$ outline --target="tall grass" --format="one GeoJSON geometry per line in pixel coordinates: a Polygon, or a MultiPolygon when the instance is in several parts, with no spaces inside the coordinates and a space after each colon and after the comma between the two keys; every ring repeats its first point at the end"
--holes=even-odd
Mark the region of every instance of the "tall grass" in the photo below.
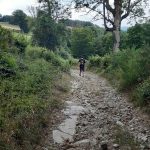
{"type": "Polygon", "coordinates": [[[61,101],[55,93],[59,93],[55,91],[60,91],[59,94],[62,92],[66,92],[67,86],[62,80],[62,76],[64,72],[69,72],[70,65],[68,60],[65,60],[58,55],[51,51],[44,48],[38,47],[27,46],[28,44],[24,40],[24,38],[20,39],[17,37],[13,38],[12,42],[9,44],[6,38],[6,46],[0,45],[1,47],[5,48],[0,55],[0,101],[1,99],[0,108],[0,149],[19,149],[26,149],[31,150],[35,148],[35,145],[39,144],[43,130],[47,125],[48,119],[53,110],[61,106],[61,101]]]}

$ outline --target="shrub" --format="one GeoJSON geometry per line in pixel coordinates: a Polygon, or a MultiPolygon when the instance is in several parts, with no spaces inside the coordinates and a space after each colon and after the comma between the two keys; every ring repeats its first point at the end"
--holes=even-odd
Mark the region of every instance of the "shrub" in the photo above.
{"type": "Polygon", "coordinates": [[[133,95],[133,100],[135,100],[138,105],[138,106],[142,106],[149,105],[150,103],[150,78],[144,81],[144,82],[139,85],[138,86],[135,91],[133,95]]]}
{"type": "Polygon", "coordinates": [[[0,68],[6,68],[11,69],[15,69],[17,65],[16,63],[16,59],[10,54],[6,53],[2,53],[4,54],[0,56],[0,68]]]}
{"type": "Polygon", "coordinates": [[[47,52],[47,49],[40,47],[33,46],[35,47],[31,46],[28,46],[26,49],[26,56],[32,59],[41,58],[43,57],[43,54],[46,50],[47,52]]]}
{"type": "Polygon", "coordinates": [[[112,62],[111,58],[112,60],[111,55],[105,55],[105,56],[101,58],[101,68],[103,69],[107,69],[111,64],[111,60],[112,62]]]}
{"type": "Polygon", "coordinates": [[[12,77],[16,75],[16,70],[18,66],[17,65],[16,59],[10,54],[3,52],[2,54],[1,52],[0,59],[0,76],[5,78],[8,77],[12,77]]]}
{"type": "Polygon", "coordinates": [[[150,66],[150,47],[146,45],[147,46],[145,46],[139,50],[139,57],[137,58],[139,63],[140,71],[140,76],[141,80],[142,80],[148,77],[149,75],[150,77],[150,68],[149,70],[150,66]]]}
{"type": "Polygon", "coordinates": [[[18,48],[19,55],[20,54],[24,54],[25,52],[25,48],[27,47],[28,43],[27,39],[22,35],[20,34],[16,34],[14,37],[14,46],[18,48]]]}
{"type": "Polygon", "coordinates": [[[47,62],[51,63],[57,68],[61,69],[63,71],[68,72],[70,68],[69,61],[70,60],[66,60],[64,59],[60,56],[52,51],[49,50],[45,48],[39,47],[35,47],[29,46],[28,48],[27,46],[26,52],[26,56],[32,58],[30,59],[42,58],[46,60],[47,62]]]}
{"type": "MultiPolygon", "coordinates": [[[[56,82],[59,82],[58,87],[59,85],[64,93],[66,90],[66,85],[61,86],[60,84],[61,79],[63,71],[68,72],[70,67],[69,61],[65,60],[58,55],[44,48],[38,47],[32,47],[30,46],[25,49],[25,57],[20,57],[21,53],[17,55],[9,51],[0,53],[0,97],[1,101],[0,110],[0,127],[1,135],[4,139],[0,139],[0,147],[8,149],[10,144],[10,149],[28,149],[30,146],[30,149],[34,149],[32,146],[38,143],[40,138],[43,131],[43,127],[47,123],[49,115],[48,112],[54,109],[59,107],[61,103],[55,95],[53,91],[60,92],[56,87],[56,82]],[[1,68],[8,72],[15,71],[15,76],[9,76],[9,78],[2,76],[1,72],[1,68]],[[21,148],[17,147],[21,146],[21,148]]],[[[17,49],[20,50],[20,48],[17,49]]]]}
{"type": "Polygon", "coordinates": [[[7,50],[11,44],[12,42],[12,35],[10,31],[5,29],[0,26],[0,52],[3,51],[7,50]]]}
{"type": "Polygon", "coordinates": [[[123,90],[126,89],[131,89],[134,91],[133,98],[139,106],[143,106],[147,104],[149,104],[150,96],[150,77],[149,79],[150,73],[150,47],[146,46],[140,49],[133,49],[135,48],[119,51],[118,53],[107,55],[103,57],[95,56],[90,57],[89,62],[90,60],[90,66],[100,68],[101,72],[104,73],[105,76],[111,80],[113,84],[117,85],[119,89],[123,90]],[[135,89],[136,88],[135,92],[134,90],[133,89],[135,89]]]}
{"type": "Polygon", "coordinates": [[[101,67],[102,59],[103,58],[97,55],[95,56],[93,56],[89,57],[89,67],[101,67]]]}

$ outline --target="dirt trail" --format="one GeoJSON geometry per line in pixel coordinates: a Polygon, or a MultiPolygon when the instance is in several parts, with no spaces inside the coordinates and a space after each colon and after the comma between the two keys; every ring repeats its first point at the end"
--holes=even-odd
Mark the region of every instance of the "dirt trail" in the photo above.
{"type": "MultiPolygon", "coordinates": [[[[147,116],[142,114],[139,109],[135,109],[132,104],[128,102],[127,98],[117,92],[107,81],[107,80],[92,73],[86,71],[85,77],[80,77],[77,70],[72,70],[72,89],[70,95],[67,99],[68,102],[67,107],[69,107],[66,116],[69,116],[71,119],[75,114],[76,121],[74,119],[76,126],[73,125],[75,129],[75,133],[73,132],[71,139],[66,137],[66,139],[64,138],[65,143],[60,143],[58,149],[81,150],[100,150],[102,145],[105,146],[107,145],[109,150],[117,149],[124,150],[150,150],[150,121],[147,116]],[[80,109],[79,113],[75,113],[78,111],[78,106],[84,109],[80,109]],[[76,111],[71,112],[72,106],[76,111]],[[71,118],[69,114],[69,113],[71,113],[71,118]]],[[[70,129],[72,126],[70,123],[70,129]]],[[[65,126],[66,131],[67,130],[65,126]]]]}

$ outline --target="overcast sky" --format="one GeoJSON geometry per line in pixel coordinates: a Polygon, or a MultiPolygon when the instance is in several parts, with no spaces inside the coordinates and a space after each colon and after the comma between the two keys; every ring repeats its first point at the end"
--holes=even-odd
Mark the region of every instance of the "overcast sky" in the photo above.
{"type": "MultiPolygon", "coordinates": [[[[14,10],[19,9],[23,10],[25,13],[29,14],[29,13],[27,9],[28,6],[37,6],[38,4],[37,5],[37,0],[0,0],[0,14],[5,15],[11,15],[14,10]]],[[[74,9],[72,12],[72,18],[70,19],[74,19],[86,21],[92,21],[92,15],[83,15],[83,12],[79,12],[77,13],[74,9]]],[[[101,20],[97,21],[95,21],[92,23],[99,25],[99,26],[103,26],[103,21],[101,20]]],[[[122,22],[122,26],[132,26],[128,24],[127,25],[127,21],[126,20],[122,22]]],[[[150,0],[149,1],[150,3],[150,0]]]]}

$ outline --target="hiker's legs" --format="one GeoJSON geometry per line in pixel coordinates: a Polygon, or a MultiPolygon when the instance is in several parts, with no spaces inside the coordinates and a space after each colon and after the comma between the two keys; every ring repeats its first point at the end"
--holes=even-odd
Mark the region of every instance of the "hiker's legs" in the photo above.
{"type": "Polygon", "coordinates": [[[82,65],[81,69],[81,73],[84,78],[84,65],[82,65]]]}
{"type": "Polygon", "coordinates": [[[82,72],[82,65],[80,64],[79,68],[80,66],[80,71],[79,75],[81,76],[82,72]]]}
{"type": "Polygon", "coordinates": [[[81,71],[82,73],[81,67],[80,65],[80,71],[79,75],[81,76],[81,71]]]}
{"type": "Polygon", "coordinates": [[[84,78],[84,65],[82,71],[82,75],[84,78]]]}
{"type": "Polygon", "coordinates": [[[84,76],[84,65],[81,64],[80,67],[80,71],[79,75],[82,76],[80,75],[84,76]]]}

